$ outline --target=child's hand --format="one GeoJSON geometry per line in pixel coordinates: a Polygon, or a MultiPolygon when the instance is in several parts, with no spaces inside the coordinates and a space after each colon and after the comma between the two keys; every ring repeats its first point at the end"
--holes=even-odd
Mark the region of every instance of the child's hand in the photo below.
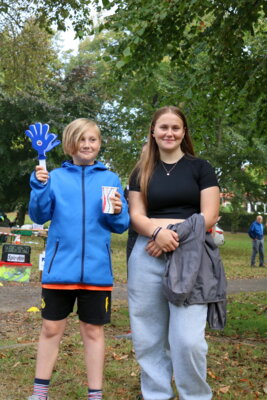
{"type": "Polygon", "coordinates": [[[47,170],[43,169],[45,168],[39,165],[38,164],[35,168],[35,172],[37,180],[39,180],[41,182],[46,183],[49,178],[49,174],[47,170]]]}
{"type": "Polygon", "coordinates": [[[115,191],[115,196],[110,196],[110,199],[113,205],[114,209],[114,214],[119,214],[121,212],[122,206],[122,201],[120,199],[120,193],[116,192],[115,191]]]}

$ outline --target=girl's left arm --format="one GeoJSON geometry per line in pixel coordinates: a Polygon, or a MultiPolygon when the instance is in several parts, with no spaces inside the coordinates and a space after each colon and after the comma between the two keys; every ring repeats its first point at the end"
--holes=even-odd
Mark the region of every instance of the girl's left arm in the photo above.
{"type": "Polygon", "coordinates": [[[206,228],[207,230],[212,228],[215,224],[217,221],[219,216],[220,196],[219,188],[218,186],[214,186],[201,190],[200,195],[200,208],[205,220],[206,228]]]}

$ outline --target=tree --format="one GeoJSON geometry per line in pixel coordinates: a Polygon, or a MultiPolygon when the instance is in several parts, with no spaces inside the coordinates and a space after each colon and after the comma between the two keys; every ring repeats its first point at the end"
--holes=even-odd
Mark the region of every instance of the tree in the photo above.
{"type": "MultiPolygon", "coordinates": [[[[49,122],[57,112],[57,107],[50,105],[46,102],[38,95],[23,94],[17,97],[0,96],[0,155],[1,159],[0,172],[1,177],[0,184],[0,203],[2,208],[8,211],[12,211],[16,209],[20,217],[19,224],[23,224],[29,198],[30,189],[29,184],[29,176],[37,162],[37,154],[32,148],[29,140],[24,133],[25,131],[32,122],[42,121],[49,122]]],[[[60,149],[55,149],[52,154],[60,153],[60,149]]]]}
{"type": "MultiPolygon", "coordinates": [[[[51,131],[58,134],[60,139],[65,125],[77,117],[84,117],[95,118],[100,109],[101,95],[97,85],[97,78],[93,64],[89,62],[79,63],[68,68],[63,75],[62,70],[53,69],[53,74],[44,76],[40,74],[50,68],[48,59],[43,61],[44,65],[39,72],[39,85],[30,85],[32,76],[30,73],[28,82],[26,78],[24,82],[17,79],[16,82],[20,82],[20,89],[16,86],[13,91],[11,86],[9,92],[0,94],[0,155],[1,159],[0,172],[1,176],[0,185],[0,205],[7,211],[17,209],[19,219],[18,224],[23,224],[28,203],[30,190],[29,183],[29,177],[38,161],[36,152],[32,149],[31,144],[24,132],[30,124],[37,122],[48,123],[51,131]]],[[[59,166],[65,157],[60,146],[48,154],[47,166],[49,170],[59,166]]],[[[23,50],[25,59],[29,58],[32,51],[25,46],[23,50]]],[[[44,46],[44,54],[46,50],[46,42],[40,42],[39,46],[44,46]]],[[[55,65],[60,65],[55,58],[55,65]]],[[[35,36],[40,39],[43,35],[35,36]]],[[[15,80],[17,76],[13,70],[15,80]]],[[[6,87],[3,81],[2,88],[6,87]]]]}
{"type": "Polygon", "coordinates": [[[60,64],[51,43],[52,36],[36,25],[33,20],[27,20],[24,26],[19,29],[13,22],[6,22],[0,33],[0,133],[1,179],[0,184],[1,190],[0,199],[2,207],[9,211],[17,208],[19,219],[19,224],[23,223],[29,197],[29,174],[33,168],[32,161],[36,157],[24,132],[32,122],[47,122],[55,115],[57,107],[53,107],[46,97],[46,87],[51,79],[60,76],[60,64]]]}
{"type": "Polygon", "coordinates": [[[145,139],[150,118],[156,103],[164,96],[166,91],[164,86],[168,80],[163,78],[166,71],[166,64],[162,65],[153,73],[153,77],[149,78],[141,74],[131,77],[127,76],[119,82],[114,71],[113,64],[109,62],[109,49],[112,44],[120,40],[121,35],[118,33],[102,32],[93,38],[87,38],[80,44],[78,57],[73,57],[69,65],[72,69],[75,64],[81,66],[85,63],[90,63],[94,66],[96,79],[90,79],[90,86],[94,82],[102,96],[100,96],[100,107],[97,115],[97,119],[101,126],[102,134],[104,138],[101,154],[107,164],[120,175],[125,184],[128,179],[129,174],[140,154],[141,146],[145,139]],[[158,94],[162,92],[162,96],[158,94]]]}
{"type": "Polygon", "coordinates": [[[52,45],[52,35],[41,29],[36,25],[34,20],[27,20],[21,30],[14,29],[13,25],[6,25],[0,33],[0,62],[1,84],[2,91],[7,94],[12,95],[18,92],[27,91],[32,91],[37,90],[44,93],[44,89],[46,82],[59,73],[60,68],[60,64],[57,58],[55,50],[52,45]]]}
{"type": "MultiPolygon", "coordinates": [[[[209,52],[214,63],[218,67],[233,59],[239,60],[246,55],[245,41],[247,33],[255,35],[255,24],[267,13],[267,6],[265,0],[245,1],[241,0],[213,1],[196,0],[189,2],[185,0],[146,1],[142,0],[129,1],[121,0],[114,0],[111,4],[116,7],[114,14],[106,18],[101,27],[110,30],[125,32],[124,38],[116,48],[119,59],[119,68],[128,65],[132,69],[142,68],[149,69],[166,57],[170,57],[173,64],[185,62],[192,46],[201,48],[203,44],[208,44],[209,52]]],[[[110,8],[110,4],[105,2],[106,8],[110,8]]]]}
{"type": "MultiPolygon", "coordinates": [[[[105,140],[103,146],[105,161],[126,180],[130,172],[139,156],[141,145],[146,139],[150,119],[154,109],[167,104],[176,104],[183,108],[189,119],[191,129],[196,150],[199,155],[211,161],[216,167],[225,190],[233,190],[232,177],[237,183],[244,164],[249,163],[254,169],[267,164],[264,155],[266,142],[255,121],[260,122],[258,105],[254,103],[254,97],[250,96],[250,103],[247,96],[251,89],[245,88],[239,93],[238,86],[228,86],[218,71],[213,69],[212,58],[204,44],[199,50],[197,43],[193,46],[188,54],[189,63],[194,65],[194,71],[183,64],[174,66],[170,57],[166,57],[151,70],[149,76],[139,71],[131,75],[125,74],[122,79],[118,81],[113,61],[109,62],[113,53],[112,46],[116,46],[124,35],[120,33],[103,32],[92,39],[87,39],[81,43],[79,55],[73,58],[77,66],[90,59],[96,68],[97,84],[104,95],[101,99],[103,106],[97,117],[101,122],[105,140]],[[233,164],[231,168],[230,159],[233,164]]],[[[261,196],[261,181],[256,191],[255,182],[247,177],[242,196],[251,192],[256,196],[261,196]]],[[[249,40],[253,40],[253,55],[261,54],[262,38],[259,34],[257,39],[249,37],[246,43],[250,47],[249,40]]],[[[228,74],[228,69],[225,65],[224,76],[228,74]]]]}
{"type": "Polygon", "coordinates": [[[130,77],[140,71],[147,76],[152,75],[156,67],[166,58],[170,60],[172,68],[188,70],[188,86],[185,93],[190,100],[197,91],[207,83],[207,78],[212,84],[218,96],[222,88],[227,86],[238,93],[243,92],[244,99],[258,103],[257,124],[263,135],[266,124],[261,122],[266,119],[263,115],[264,105],[266,101],[267,69],[266,54],[267,43],[266,34],[266,21],[267,3],[263,0],[234,0],[221,1],[197,0],[189,2],[185,0],[146,1],[142,0],[129,1],[125,0],[115,0],[111,2],[104,2],[104,6],[108,10],[112,5],[115,10],[113,14],[105,19],[100,28],[118,32],[124,32],[124,36],[110,47],[111,60],[115,60],[119,76],[124,78],[127,73],[130,77]],[[199,55],[204,53],[209,63],[202,69],[197,66],[195,60],[199,60],[199,55]]]}

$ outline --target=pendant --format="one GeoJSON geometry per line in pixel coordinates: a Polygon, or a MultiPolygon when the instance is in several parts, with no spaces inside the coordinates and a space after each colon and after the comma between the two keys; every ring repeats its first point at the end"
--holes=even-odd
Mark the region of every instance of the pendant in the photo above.
{"type": "Polygon", "coordinates": [[[167,173],[167,176],[171,175],[169,174],[171,173],[167,173]]]}

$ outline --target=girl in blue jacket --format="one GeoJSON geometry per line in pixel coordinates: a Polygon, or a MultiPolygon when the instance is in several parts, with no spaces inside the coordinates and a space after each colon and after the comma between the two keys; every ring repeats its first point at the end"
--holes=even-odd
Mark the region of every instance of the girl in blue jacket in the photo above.
{"type": "Polygon", "coordinates": [[[127,205],[118,176],[109,170],[100,162],[96,161],[101,145],[101,134],[96,122],[83,118],[72,121],[65,129],[62,142],[64,153],[72,156],[72,161],[64,162],[61,167],[48,173],[42,166],[37,166],[30,179],[31,193],[29,208],[29,215],[34,222],[42,224],[51,219],[48,235],[44,270],[42,276],[42,313],[43,321],[39,341],[33,393],[28,400],[41,400],[48,399],[48,389],[53,368],[58,354],[59,344],[65,329],[67,316],[72,312],[75,301],[77,300],[77,312],[80,322],[80,332],[83,339],[88,382],[88,399],[102,399],[102,389],[104,358],[104,324],[110,322],[111,302],[111,295],[113,280],[110,251],[110,242],[111,232],[122,233],[128,228],[129,220],[127,205]],[[116,193],[111,199],[114,209],[114,214],[106,214],[102,212],[102,186],[118,187],[116,193]]]}

